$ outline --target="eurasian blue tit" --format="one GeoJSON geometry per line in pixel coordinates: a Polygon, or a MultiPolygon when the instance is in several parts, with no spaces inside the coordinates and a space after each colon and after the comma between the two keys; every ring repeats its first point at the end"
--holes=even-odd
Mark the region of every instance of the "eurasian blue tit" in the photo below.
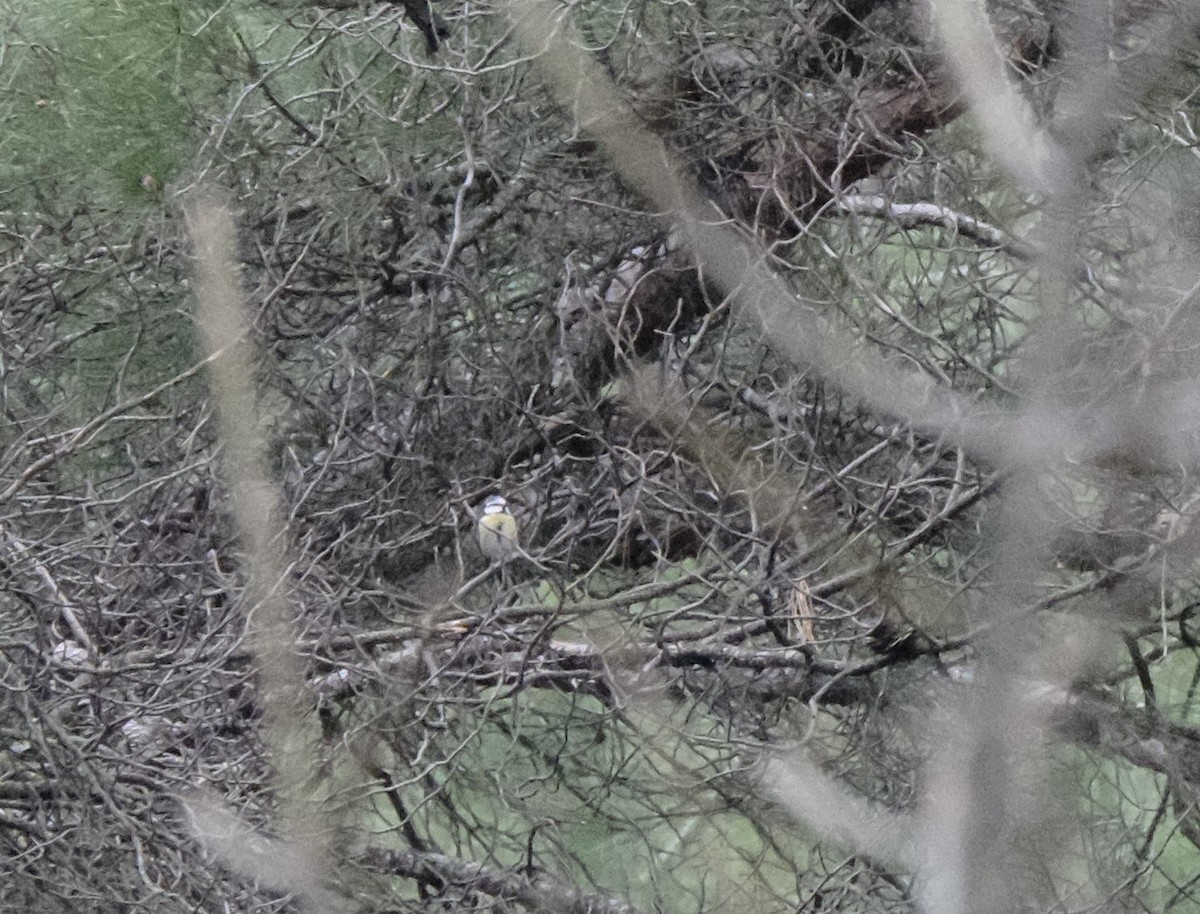
{"type": "Polygon", "coordinates": [[[506,499],[497,493],[488,497],[485,501],[478,519],[478,532],[480,549],[485,556],[494,562],[506,562],[520,553],[518,523],[509,509],[506,499]]]}

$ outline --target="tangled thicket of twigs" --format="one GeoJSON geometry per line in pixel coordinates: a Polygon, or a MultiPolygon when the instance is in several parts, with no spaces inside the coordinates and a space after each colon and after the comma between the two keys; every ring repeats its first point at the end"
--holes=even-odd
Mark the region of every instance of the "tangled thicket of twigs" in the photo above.
{"type": "Polygon", "coordinates": [[[1194,650],[1195,281],[1187,266],[1200,234],[1179,194],[1194,170],[1189,71],[1197,23],[1187,9],[974,7],[938,0],[926,14],[891,3],[554,5],[532,0],[492,9],[449,3],[281,10],[298,43],[238,38],[254,81],[212,125],[195,167],[152,232],[96,210],[5,213],[0,333],[5,421],[0,459],[0,675],[0,837],[7,862],[0,902],[33,910],[440,910],[463,907],[597,911],[758,909],[998,911],[1162,905],[1179,856],[1200,846],[1192,809],[1200,782],[1200,732],[1187,723],[1193,691],[1169,685],[1194,650]],[[474,511],[490,492],[503,491],[522,523],[522,556],[490,566],[473,543],[474,511]],[[971,110],[983,148],[958,119],[971,110]]]}

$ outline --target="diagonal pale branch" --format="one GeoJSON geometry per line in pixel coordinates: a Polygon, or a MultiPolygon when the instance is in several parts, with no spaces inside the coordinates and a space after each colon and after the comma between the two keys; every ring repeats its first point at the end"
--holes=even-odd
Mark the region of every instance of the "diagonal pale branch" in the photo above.
{"type": "Polygon", "coordinates": [[[757,325],[773,346],[792,361],[808,367],[879,412],[903,418],[925,433],[947,437],[975,454],[998,461],[1052,459],[1083,450],[1085,444],[1063,416],[1032,423],[1014,410],[982,405],[952,389],[884,358],[836,315],[819,309],[814,302],[798,299],[786,283],[766,266],[767,255],[758,244],[718,216],[658,137],[642,126],[623,104],[602,68],[581,50],[560,7],[542,0],[510,0],[509,9],[524,44],[530,50],[562,103],[574,111],[581,125],[595,136],[620,176],[679,226],[704,273],[729,293],[741,317],[757,325]]]}
{"type": "Polygon", "coordinates": [[[844,212],[890,219],[902,228],[921,226],[940,226],[988,247],[999,249],[1022,261],[1032,261],[1038,256],[1033,246],[1012,236],[1001,228],[943,205],[931,203],[901,203],[892,201],[880,194],[847,194],[836,199],[837,208],[844,212]]]}
{"type": "MultiPolygon", "coordinates": [[[[1133,394],[1083,419],[1049,397],[1025,407],[1011,407],[967,396],[932,378],[908,369],[872,346],[834,310],[797,296],[784,280],[768,267],[768,256],[759,243],[735,227],[711,206],[658,136],[643,126],[625,105],[602,67],[582,50],[564,8],[544,0],[509,0],[507,7],[521,39],[559,99],[595,139],[623,180],[676,225],[706,277],[727,292],[738,317],[757,326],[781,355],[822,377],[879,414],[895,416],[921,433],[961,447],[973,456],[1004,466],[1056,465],[1063,461],[1134,461],[1146,465],[1175,461],[1197,427],[1193,422],[1172,423],[1141,415],[1133,394]]],[[[1071,175],[1063,151],[1031,122],[1032,113],[1008,80],[989,27],[962,12],[950,12],[964,17],[968,45],[985,57],[983,68],[1002,79],[994,128],[1005,139],[997,148],[1018,146],[1016,129],[1031,129],[1037,150],[1012,165],[1031,173],[1034,184],[1065,180],[1071,175]]],[[[1161,389],[1165,415],[1185,405],[1181,392],[1161,389]]],[[[990,84],[980,79],[973,91],[983,94],[990,84]]]]}
{"type": "Polygon", "coordinates": [[[217,407],[223,447],[222,471],[244,547],[247,583],[243,598],[252,651],[256,654],[267,733],[283,799],[282,844],[302,861],[289,867],[288,889],[302,893],[316,906],[328,854],[312,825],[321,821],[305,794],[303,783],[310,771],[312,757],[302,737],[302,723],[309,708],[296,634],[290,621],[290,592],[284,542],[284,514],[278,490],[268,471],[266,443],[257,417],[254,350],[248,338],[246,310],[238,283],[239,270],[234,253],[234,226],[229,207],[209,198],[194,199],[186,215],[194,245],[197,314],[210,354],[210,384],[217,407]]]}
{"type": "Polygon", "coordinates": [[[1045,194],[1061,190],[1067,183],[1072,170],[1070,157],[1046,131],[1038,127],[1031,109],[1011,78],[982,4],[960,0],[933,0],[932,7],[942,44],[958,79],[983,130],[988,147],[1002,165],[1030,190],[1045,194]]]}
{"type": "Polygon", "coordinates": [[[801,752],[773,757],[766,764],[764,780],[777,801],[797,819],[806,823],[824,838],[851,847],[875,860],[907,869],[917,869],[923,862],[914,842],[918,823],[910,818],[869,802],[840,784],[801,752]]]}
{"type": "Polygon", "coordinates": [[[195,789],[181,797],[181,807],[189,832],[199,841],[224,865],[238,875],[278,891],[299,891],[308,896],[314,909],[335,910],[337,901],[330,892],[315,885],[312,856],[303,845],[261,834],[209,790],[195,789]]]}

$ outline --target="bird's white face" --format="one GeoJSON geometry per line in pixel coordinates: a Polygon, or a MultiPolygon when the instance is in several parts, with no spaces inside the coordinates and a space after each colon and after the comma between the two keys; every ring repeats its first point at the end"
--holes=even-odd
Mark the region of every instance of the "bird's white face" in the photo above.
{"type": "Polygon", "coordinates": [[[478,523],[478,532],[480,549],[487,558],[499,562],[506,561],[519,553],[518,537],[519,533],[517,522],[510,512],[506,501],[501,495],[491,495],[485,502],[478,523]]]}

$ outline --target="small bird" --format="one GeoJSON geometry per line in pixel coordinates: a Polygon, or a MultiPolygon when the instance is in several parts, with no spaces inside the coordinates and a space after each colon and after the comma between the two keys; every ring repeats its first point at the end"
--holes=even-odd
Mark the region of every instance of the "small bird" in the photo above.
{"type": "Polygon", "coordinates": [[[494,494],[486,498],[478,519],[478,532],[480,549],[485,556],[493,561],[503,563],[521,553],[518,541],[519,531],[517,520],[509,510],[507,500],[502,495],[494,494]]]}

